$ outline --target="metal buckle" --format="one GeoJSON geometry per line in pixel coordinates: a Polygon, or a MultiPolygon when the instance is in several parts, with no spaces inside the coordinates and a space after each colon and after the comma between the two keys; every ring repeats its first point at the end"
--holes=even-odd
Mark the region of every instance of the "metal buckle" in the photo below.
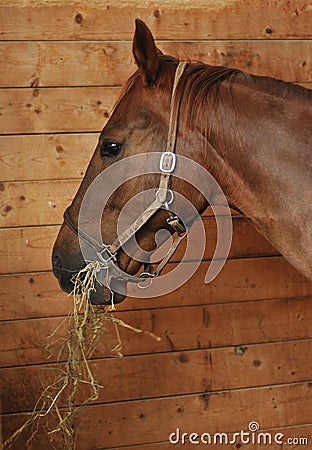
{"type": "Polygon", "coordinates": [[[103,247],[103,249],[97,252],[96,253],[98,257],[101,262],[107,265],[113,260],[115,263],[116,261],[116,255],[110,251],[110,250],[108,245],[107,245],[103,247]],[[105,256],[103,255],[105,252],[106,254],[105,256]],[[107,256],[108,254],[108,258],[107,256]],[[106,256],[106,259],[105,257],[106,256]]]}
{"type": "Polygon", "coordinates": [[[178,233],[179,236],[183,234],[187,231],[181,219],[176,215],[172,215],[166,219],[167,223],[172,227],[174,231],[178,233]]]}
{"type": "Polygon", "coordinates": [[[161,157],[160,162],[160,171],[164,172],[165,173],[171,173],[174,171],[176,163],[176,157],[175,153],[171,152],[164,152],[161,157]]]}

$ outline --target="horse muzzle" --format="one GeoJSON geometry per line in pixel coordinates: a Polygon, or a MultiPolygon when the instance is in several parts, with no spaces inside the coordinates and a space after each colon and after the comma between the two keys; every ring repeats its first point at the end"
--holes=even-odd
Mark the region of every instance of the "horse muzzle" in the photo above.
{"type": "MultiPolygon", "coordinates": [[[[94,305],[106,305],[114,303],[115,304],[122,302],[126,296],[126,289],[127,291],[126,283],[121,280],[111,279],[110,289],[97,280],[95,282],[95,289],[90,294],[90,303],[94,305]],[[116,289],[114,292],[114,285],[116,289]]],[[[62,255],[54,248],[52,256],[52,267],[54,276],[56,277],[62,290],[70,295],[73,291],[74,287],[73,279],[84,266],[74,269],[67,268],[62,255]]]]}

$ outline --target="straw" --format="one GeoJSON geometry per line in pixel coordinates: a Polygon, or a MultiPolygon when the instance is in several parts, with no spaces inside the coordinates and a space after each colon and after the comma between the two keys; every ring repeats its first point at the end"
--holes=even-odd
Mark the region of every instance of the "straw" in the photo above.
{"type": "Polygon", "coordinates": [[[74,286],[72,294],[73,310],[66,319],[68,323],[68,330],[64,337],[58,337],[64,320],[48,338],[48,343],[46,347],[50,357],[57,352],[57,361],[65,361],[63,369],[55,369],[57,373],[53,382],[44,388],[32,411],[27,419],[20,428],[13,433],[4,443],[4,448],[9,448],[25,430],[30,429],[30,436],[27,441],[27,445],[33,440],[41,427],[45,430],[53,448],[75,450],[76,446],[76,436],[74,428],[75,418],[82,408],[99,398],[100,392],[104,387],[98,383],[90,366],[90,359],[96,350],[104,334],[108,335],[109,331],[106,325],[111,322],[113,326],[115,344],[111,350],[113,356],[122,356],[122,343],[119,331],[120,326],[137,333],[146,334],[159,341],[161,338],[150,332],[145,331],[126,323],[120,319],[115,317],[113,313],[116,309],[113,301],[114,296],[111,290],[111,303],[108,307],[94,306],[90,303],[90,296],[95,287],[97,273],[102,270],[108,270],[100,261],[92,261],[77,274],[72,279],[74,286]]]}

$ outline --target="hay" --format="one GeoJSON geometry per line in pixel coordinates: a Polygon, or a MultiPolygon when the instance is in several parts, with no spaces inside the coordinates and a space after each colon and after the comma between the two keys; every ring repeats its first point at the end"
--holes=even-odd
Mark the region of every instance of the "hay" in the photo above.
{"type": "Polygon", "coordinates": [[[98,382],[92,372],[89,362],[104,334],[109,332],[106,326],[107,322],[113,324],[115,345],[111,350],[113,356],[122,356],[122,343],[119,331],[120,325],[136,333],[144,333],[159,341],[161,338],[152,333],[136,328],[115,317],[113,313],[115,306],[113,300],[113,295],[111,291],[112,303],[107,307],[100,306],[93,307],[89,301],[91,293],[95,288],[96,274],[101,270],[107,270],[100,262],[92,261],[73,278],[74,288],[72,293],[73,303],[73,312],[65,319],[69,323],[66,337],[59,338],[58,333],[64,321],[59,326],[48,338],[48,343],[46,347],[50,358],[57,350],[57,361],[65,361],[64,368],[58,370],[53,383],[44,388],[32,412],[22,426],[17,430],[4,443],[4,448],[9,448],[25,430],[30,430],[30,436],[27,441],[27,446],[33,439],[40,428],[45,429],[53,448],[75,450],[74,420],[81,409],[91,402],[97,400],[103,387],[98,382]]]}

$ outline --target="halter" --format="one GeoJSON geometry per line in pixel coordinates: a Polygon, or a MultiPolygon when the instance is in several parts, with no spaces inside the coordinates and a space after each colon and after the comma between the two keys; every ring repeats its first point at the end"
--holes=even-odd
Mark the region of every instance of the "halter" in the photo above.
{"type": "Polygon", "coordinates": [[[140,288],[148,287],[151,283],[153,278],[158,277],[163,269],[175,252],[187,232],[185,227],[179,217],[171,212],[169,208],[174,199],[174,195],[170,187],[171,176],[174,171],[176,163],[175,149],[180,102],[180,98],[176,101],[176,90],[178,83],[188,64],[185,62],[179,62],[175,74],[171,98],[170,113],[166,149],[160,159],[159,167],[161,174],[159,186],[152,204],[141,213],[133,224],[127,229],[110,245],[101,244],[80,228],[76,226],[70,213],[70,206],[64,211],[64,222],[70,229],[90,246],[94,249],[99,260],[109,271],[110,278],[122,279],[127,282],[136,282],[140,288]],[[156,270],[152,273],[149,272],[149,265],[144,265],[144,272],[137,276],[130,275],[120,269],[117,264],[117,252],[130,238],[134,236],[159,209],[166,209],[168,212],[167,224],[177,233],[177,235],[166,255],[158,265],[156,270]],[[142,285],[142,278],[150,278],[150,283],[146,285],[142,285]]]}

